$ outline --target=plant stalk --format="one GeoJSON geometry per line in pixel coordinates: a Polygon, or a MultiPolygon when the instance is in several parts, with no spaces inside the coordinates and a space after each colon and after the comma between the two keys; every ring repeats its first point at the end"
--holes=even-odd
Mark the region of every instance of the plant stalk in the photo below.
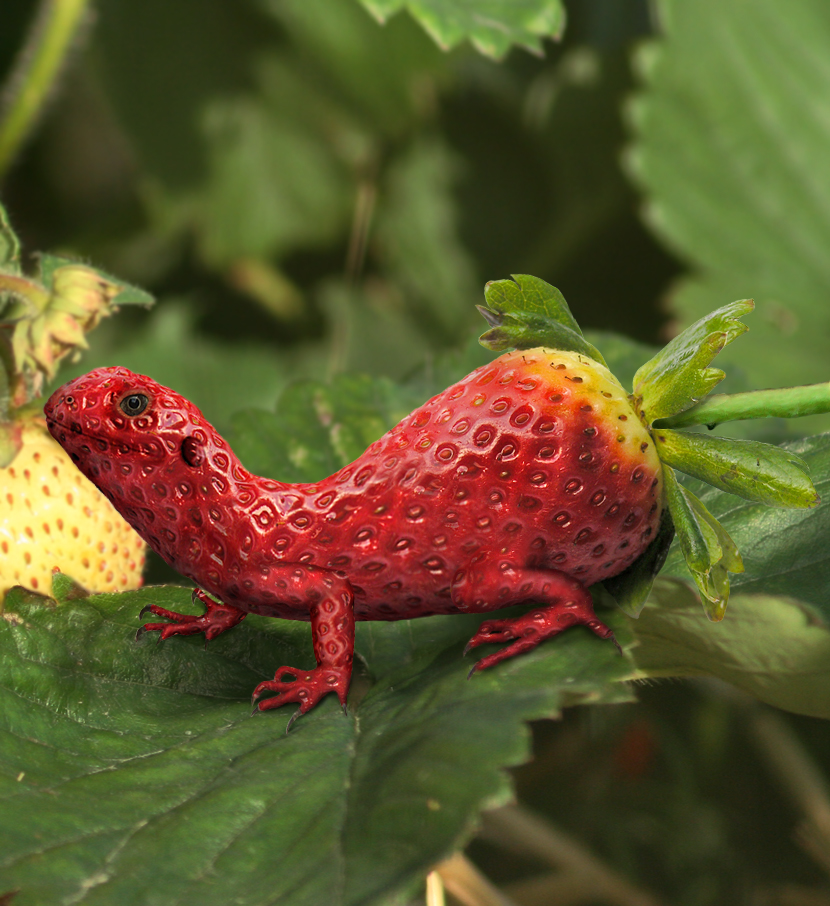
{"type": "MultiPolygon", "coordinates": [[[[14,296],[25,299],[33,305],[37,311],[42,311],[48,303],[50,296],[49,292],[41,285],[25,277],[0,272],[0,293],[6,292],[14,296]]],[[[0,314],[0,322],[2,322],[2,314],[0,314]]]]}
{"type": "Polygon", "coordinates": [[[724,421],[752,419],[768,417],[795,418],[830,412],[830,383],[730,394],[716,394],[697,405],[678,414],[655,421],[654,428],[676,428],[703,425],[713,428],[724,421]]]}
{"type": "Polygon", "coordinates": [[[24,45],[0,95],[0,180],[5,175],[19,150],[34,127],[62,70],[63,65],[82,26],[91,0],[42,0],[24,45]]]}

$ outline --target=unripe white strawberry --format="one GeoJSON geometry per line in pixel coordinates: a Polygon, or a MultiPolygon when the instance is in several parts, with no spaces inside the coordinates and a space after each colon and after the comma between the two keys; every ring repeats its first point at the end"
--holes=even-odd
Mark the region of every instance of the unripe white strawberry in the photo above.
{"type": "Polygon", "coordinates": [[[83,587],[94,592],[122,591],[139,587],[145,558],[145,544],[108,501],[77,469],[64,451],[48,434],[42,421],[33,419],[23,427],[21,449],[8,467],[0,469],[0,601],[11,586],[20,585],[41,593],[50,593],[52,572],[57,569],[73,578],[83,587]]]}

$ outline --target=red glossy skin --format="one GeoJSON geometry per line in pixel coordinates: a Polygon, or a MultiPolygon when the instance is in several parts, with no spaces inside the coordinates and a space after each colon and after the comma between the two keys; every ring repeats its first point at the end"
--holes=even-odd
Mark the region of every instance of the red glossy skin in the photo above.
{"type": "Polygon", "coordinates": [[[44,408],[51,433],[131,524],[172,567],[198,584],[206,613],[198,618],[147,607],[171,622],[146,624],[163,636],[204,632],[209,639],[238,622],[249,612],[311,622],[318,667],[310,671],[282,668],[253,694],[278,693],[258,703],[262,710],[295,700],[303,713],[331,690],[345,703],[353,657],[354,620],[394,620],[460,612],[483,612],[530,600],[542,607],[518,619],[485,622],[468,647],[494,641],[513,641],[508,647],[477,662],[480,669],[528,649],[572,624],[585,624],[604,639],[613,635],[594,615],[586,587],[626,568],[649,544],[661,515],[660,463],[646,441],[631,453],[631,432],[643,432],[639,424],[608,423],[601,398],[588,401],[578,379],[551,352],[508,353],[432,399],[371,446],[359,459],[319,483],[290,485],[250,474],[196,407],[171,390],[122,368],[98,369],[61,387],[44,408]],[[140,393],[149,401],[140,415],[126,415],[120,403],[140,393]]]}

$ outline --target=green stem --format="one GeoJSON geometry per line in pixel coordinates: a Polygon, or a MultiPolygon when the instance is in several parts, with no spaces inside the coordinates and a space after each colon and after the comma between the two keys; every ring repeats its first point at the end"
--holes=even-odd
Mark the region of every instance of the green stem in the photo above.
{"type": "MultiPolygon", "coordinates": [[[[17,297],[25,299],[36,307],[37,312],[44,310],[50,298],[50,294],[42,285],[24,277],[0,272],[0,293],[7,292],[17,297]]],[[[0,314],[0,321],[4,317],[0,314]]]]}
{"type": "Polygon", "coordinates": [[[40,8],[16,63],[1,94],[0,113],[0,179],[5,175],[19,149],[33,128],[58,77],[74,39],[83,23],[85,13],[92,0],[42,0],[40,8]]]}
{"type": "Polygon", "coordinates": [[[654,424],[654,428],[676,428],[703,425],[711,427],[726,421],[771,417],[794,418],[830,412],[830,383],[756,391],[728,395],[720,394],[709,397],[703,402],[679,414],[658,420],[654,424]]]}

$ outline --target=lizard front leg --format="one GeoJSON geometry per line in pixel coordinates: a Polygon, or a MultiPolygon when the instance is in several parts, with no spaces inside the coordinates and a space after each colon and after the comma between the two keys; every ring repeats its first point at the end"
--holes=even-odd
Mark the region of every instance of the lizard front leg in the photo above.
{"type": "Polygon", "coordinates": [[[291,667],[281,667],[276,671],[274,680],[261,682],[252,693],[256,710],[263,711],[279,707],[289,702],[297,702],[301,706],[287,726],[287,731],[297,716],[309,712],[328,692],[335,692],[344,708],[351,675],[354,651],[355,623],[353,606],[354,596],[348,581],[327,571],[310,567],[293,566],[277,581],[293,606],[308,605],[317,667],[311,670],[301,670],[291,667]],[[276,693],[273,697],[258,700],[266,692],[276,693]]]}
{"type": "Polygon", "coordinates": [[[508,562],[483,561],[457,574],[452,589],[453,600],[461,609],[474,612],[499,608],[530,601],[538,602],[539,606],[518,618],[484,621],[465,649],[465,654],[473,648],[489,643],[512,642],[500,651],[482,658],[471,669],[470,673],[490,667],[506,659],[534,648],[543,641],[574,625],[585,625],[601,638],[616,641],[613,632],[595,616],[591,595],[586,588],[575,579],[559,571],[518,567],[508,562]]]}
{"type": "Polygon", "coordinates": [[[160,631],[159,642],[175,635],[190,635],[204,633],[205,643],[237,624],[245,617],[246,613],[238,608],[215,601],[201,589],[194,589],[192,596],[193,602],[200,601],[205,608],[205,613],[201,615],[190,615],[171,611],[156,605],[147,605],[139,612],[139,618],[148,612],[170,621],[165,623],[159,622],[146,624],[140,627],[136,633],[137,640],[147,631],[160,631]]]}

